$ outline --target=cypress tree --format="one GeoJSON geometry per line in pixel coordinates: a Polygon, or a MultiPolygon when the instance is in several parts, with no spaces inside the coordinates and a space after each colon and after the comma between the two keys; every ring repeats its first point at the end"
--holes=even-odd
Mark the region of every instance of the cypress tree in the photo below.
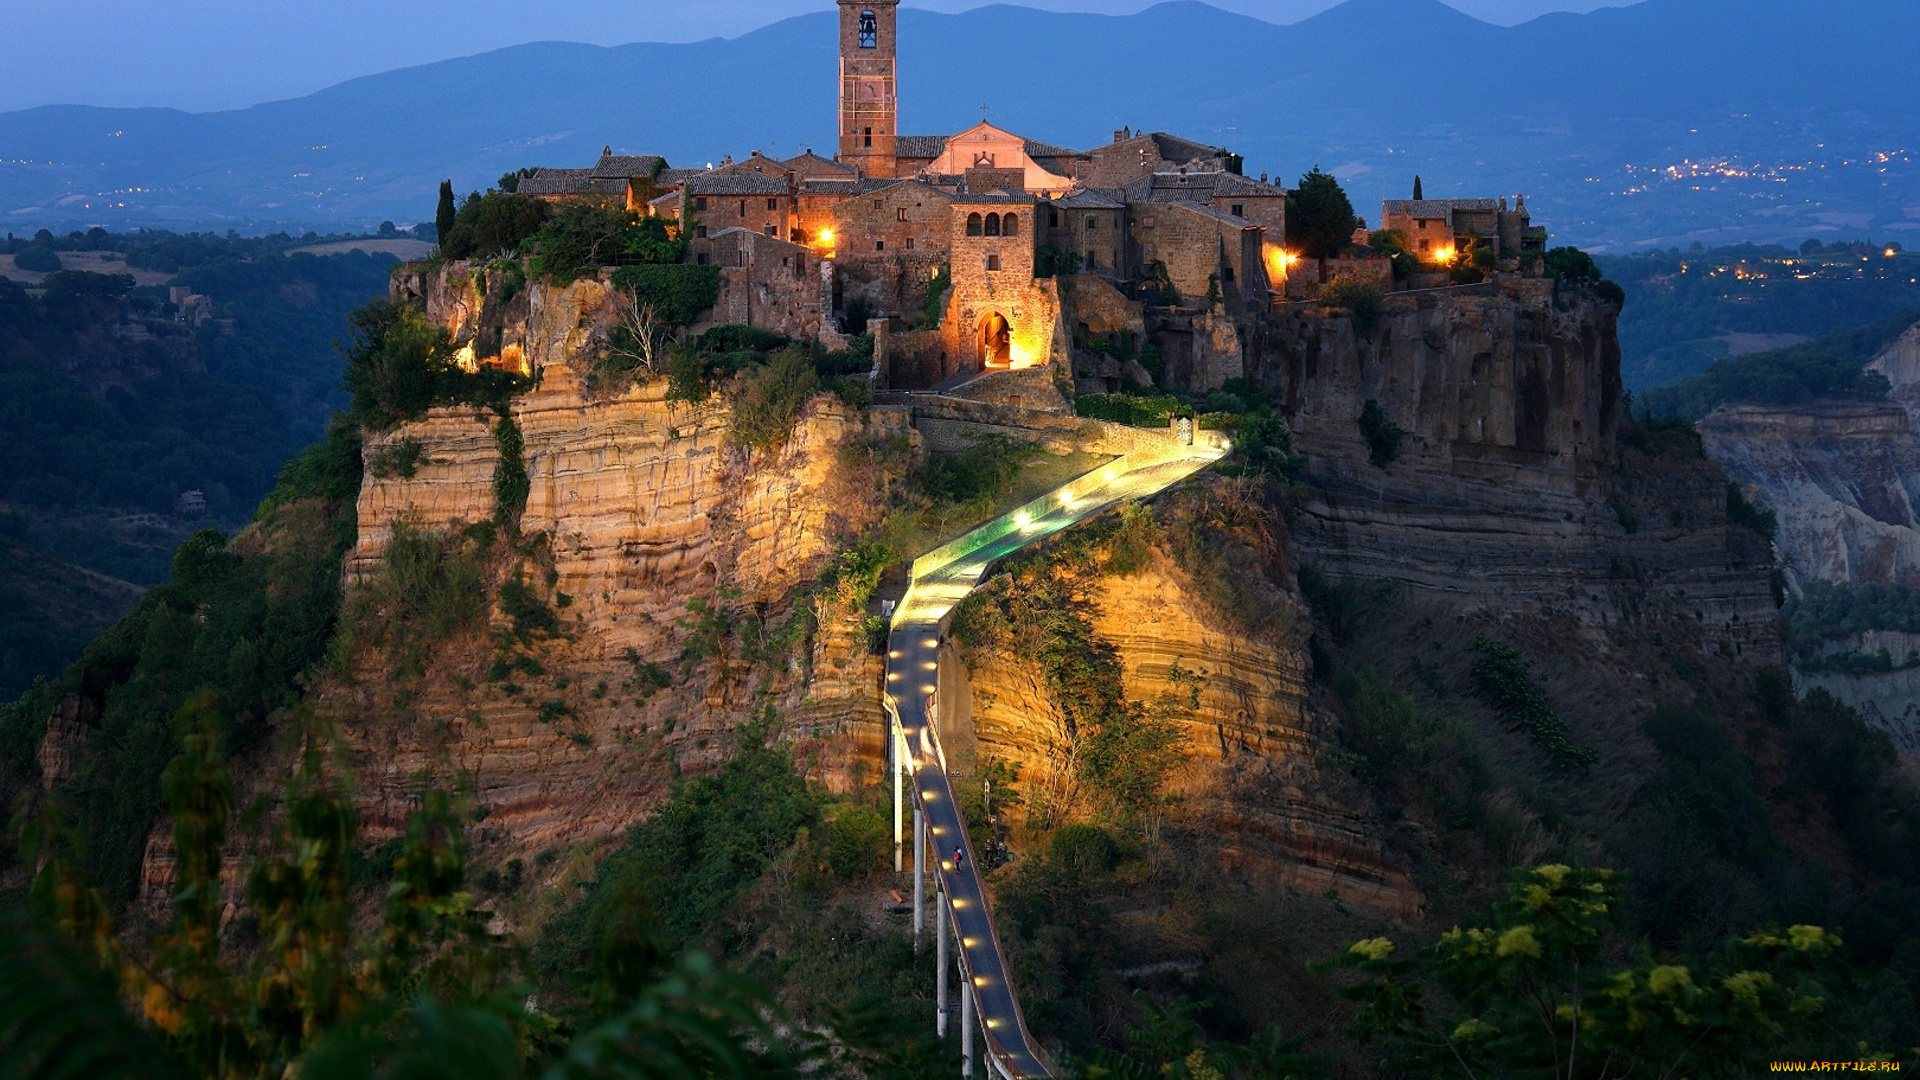
{"type": "Polygon", "coordinates": [[[1417,200],[1424,200],[1421,176],[1415,174],[1412,199],[1417,200]]]}
{"type": "Polygon", "coordinates": [[[444,245],[456,219],[456,210],[453,191],[450,180],[443,180],[439,190],[439,198],[435,221],[438,244],[444,245]]]}

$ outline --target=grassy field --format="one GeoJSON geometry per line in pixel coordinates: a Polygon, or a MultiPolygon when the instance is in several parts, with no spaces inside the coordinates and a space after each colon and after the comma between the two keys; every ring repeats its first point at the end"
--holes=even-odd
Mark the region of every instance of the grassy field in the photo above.
{"type": "Polygon", "coordinates": [[[359,251],[369,254],[390,254],[406,262],[426,257],[436,245],[422,240],[397,238],[393,239],[357,239],[318,244],[289,249],[288,254],[311,254],[320,256],[344,254],[359,251]]]}
{"type": "MultiPolygon", "coordinates": [[[[92,251],[88,252],[59,252],[63,269],[108,274],[130,274],[140,286],[164,285],[172,278],[171,274],[156,271],[131,268],[124,263],[124,253],[92,251]]],[[[0,255],[0,275],[26,285],[40,285],[46,277],[45,273],[20,269],[15,264],[12,256],[0,255]]]]}

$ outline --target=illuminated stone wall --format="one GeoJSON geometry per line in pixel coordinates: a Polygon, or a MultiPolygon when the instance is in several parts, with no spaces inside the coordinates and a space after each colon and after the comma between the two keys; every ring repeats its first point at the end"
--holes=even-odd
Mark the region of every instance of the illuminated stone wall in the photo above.
{"type": "Polygon", "coordinates": [[[1233,306],[1262,306],[1266,303],[1267,279],[1262,257],[1261,230],[1197,205],[1178,203],[1139,203],[1132,205],[1130,236],[1134,264],[1144,269],[1156,262],[1164,262],[1170,279],[1184,303],[1197,303],[1207,295],[1210,278],[1217,274],[1224,301],[1233,306]]]}

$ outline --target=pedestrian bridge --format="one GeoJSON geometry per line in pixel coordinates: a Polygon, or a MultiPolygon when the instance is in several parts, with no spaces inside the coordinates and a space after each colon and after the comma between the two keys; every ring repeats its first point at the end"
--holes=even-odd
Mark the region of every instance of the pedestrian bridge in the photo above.
{"type": "Polygon", "coordinates": [[[928,885],[932,886],[938,978],[936,1030],[946,1035],[950,954],[958,960],[962,1076],[974,1077],[976,1030],[989,1071],[1004,1080],[1055,1076],[1055,1070],[1026,1028],[992,916],[976,853],[955,798],[937,731],[940,644],[954,608],[977,587],[996,561],[1128,500],[1150,497],[1223,456],[1229,445],[1212,433],[1201,432],[1194,446],[1167,439],[1165,446],[1136,450],[921,556],[913,562],[910,584],[895,613],[890,634],[885,699],[890,721],[889,758],[894,781],[895,869],[902,870],[904,791],[910,789],[913,814],[911,861],[916,948],[925,929],[928,885]]]}

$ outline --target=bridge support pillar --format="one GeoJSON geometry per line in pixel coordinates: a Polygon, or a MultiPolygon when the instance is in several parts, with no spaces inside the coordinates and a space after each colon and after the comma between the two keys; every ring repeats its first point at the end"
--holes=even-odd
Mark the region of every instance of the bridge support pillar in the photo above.
{"type": "Polygon", "coordinates": [[[914,840],[912,864],[913,880],[913,916],[914,946],[916,953],[920,950],[925,923],[925,876],[923,862],[926,845],[926,818],[923,810],[916,804],[914,814],[914,840]]]}
{"type": "Polygon", "coordinates": [[[961,1038],[962,1077],[971,1080],[974,1074],[974,1029],[975,1025],[974,988],[971,982],[966,978],[963,968],[961,984],[961,1014],[960,1018],[961,1038]]]}
{"type": "Polygon", "coordinates": [[[893,816],[894,870],[896,874],[903,871],[904,838],[903,833],[904,789],[907,770],[905,737],[897,718],[890,713],[889,719],[890,735],[890,754],[893,764],[893,816]]]}
{"type": "Polygon", "coordinates": [[[934,904],[935,908],[935,933],[937,944],[936,1035],[943,1039],[947,1032],[948,1020],[947,1002],[949,958],[949,920],[941,879],[936,876],[934,904]]]}

